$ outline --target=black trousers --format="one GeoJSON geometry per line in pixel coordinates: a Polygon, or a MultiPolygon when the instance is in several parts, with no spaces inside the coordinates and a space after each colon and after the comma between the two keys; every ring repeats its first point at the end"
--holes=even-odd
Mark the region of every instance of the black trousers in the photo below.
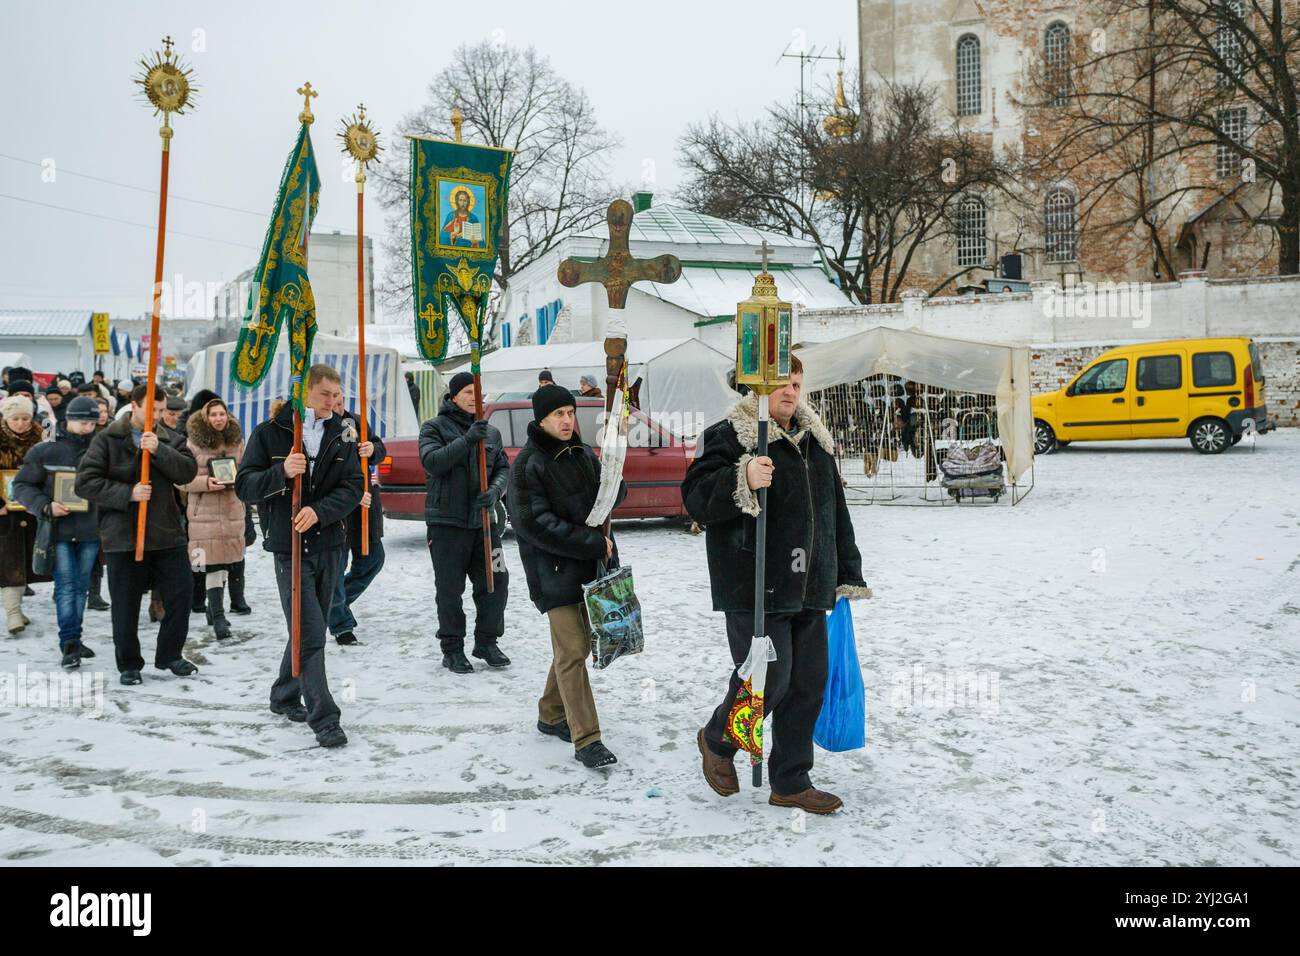
{"type": "MultiPolygon", "coordinates": [[[[770,724],[772,743],[767,763],[771,790],[785,797],[810,788],[809,772],[813,765],[813,730],[821,709],[827,675],[827,614],[824,610],[806,609],[796,614],[769,614],[765,616],[767,633],[774,644],[777,660],[768,662],[764,695],[764,712],[773,716],[770,724]]],[[[732,758],[738,750],[724,738],[728,717],[742,682],[733,667],[724,700],[714,712],[705,729],[705,743],[715,754],[732,758]]],[[[728,642],[734,663],[738,665],[748,656],[753,636],[753,614],[729,611],[726,616],[728,642]]]]}
{"type": "MultiPolygon", "coordinates": [[[[471,583],[476,614],[474,635],[476,648],[495,645],[504,631],[509,578],[503,560],[494,562],[494,589],[490,594],[487,589],[482,530],[429,524],[427,537],[435,578],[438,636],[443,653],[463,649],[467,625],[462,603],[466,577],[471,583]]],[[[494,533],[492,539],[492,549],[495,556],[502,555],[500,538],[494,533]]]]}
{"type": "Polygon", "coordinates": [[[164,667],[181,657],[187,637],[191,607],[191,572],[186,545],[177,548],[145,552],[143,561],[136,562],[133,551],[105,552],[104,557],[107,571],[116,662],[119,671],[141,670],[144,665],[138,633],[139,616],[142,599],[153,587],[163,603],[164,617],[159,627],[155,653],[155,666],[164,667]]]}
{"type": "MultiPolygon", "coordinates": [[[[340,711],[329,690],[325,662],[325,646],[330,605],[346,550],[336,549],[303,555],[301,565],[301,590],[300,677],[292,677],[292,636],[287,640],[279,674],[271,689],[271,704],[281,706],[302,703],[307,711],[307,723],[316,733],[339,721],[340,711]]],[[[291,628],[292,570],[291,554],[276,553],[274,557],[276,580],[287,628],[291,628]]]]}

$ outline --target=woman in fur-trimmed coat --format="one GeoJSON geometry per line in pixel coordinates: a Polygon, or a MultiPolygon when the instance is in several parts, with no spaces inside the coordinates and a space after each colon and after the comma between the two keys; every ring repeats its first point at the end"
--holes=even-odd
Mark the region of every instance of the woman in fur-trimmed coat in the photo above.
{"type": "MultiPolygon", "coordinates": [[[[813,813],[831,813],[843,806],[839,797],[814,788],[808,775],[813,765],[813,729],[821,709],[828,668],[826,616],[838,597],[867,598],[872,595],[862,576],[862,564],[835,459],[833,439],[814,410],[800,400],[803,375],[798,356],[791,356],[791,383],[763,399],[753,392],[737,403],[723,420],[703,432],[698,456],[682,481],[683,500],[690,517],[706,527],[706,547],[714,609],[724,612],[732,663],[738,667],[748,656],[754,634],[756,516],[760,513],[758,491],[767,487],[766,576],[764,584],[765,630],[777,656],[767,664],[764,711],[773,714],[769,803],[813,813]],[[767,400],[770,418],[768,455],[757,456],[759,400],[767,400]]],[[[743,683],[733,666],[726,695],[697,737],[706,782],[720,796],[730,796],[739,790],[733,761],[743,729],[736,731],[738,694],[743,683]]]]}
{"type": "Polygon", "coordinates": [[[210,463],[215,458],[234,458],[237,467],[242,460],[244,448],[240,426],[220,398],[213,398],[189,417],[186,425],[187,445],[198,463],[198,473],[193,481],[180,487],[188,496],[187,511],[190,559],[195,572],[205,574],[207,619],[220,640],[231,636],[230,626],[224,614],[223,598],[230,568],[244,559],[246,521],[244,503],[237,497],[233,484],[222,484],[211,476],[210,463]]]}
{"type": "MultiPolygon", "coordinates": [[[[49,581],[48,577],[34,575],[31,565],[37,525],[36,517],[24,510],[9,510],[0,499],[0,598],[2,598],[8,634],[21,633],[30,621],[23,613],[21,603],[26,585],[35,581],[49,581]]],[[[20,468],[28,451],[43,440],[42,430],[34,419],[35,409],[31,399],[16,395],[0,400],[0,469],[15,470],[20,468]]]]}

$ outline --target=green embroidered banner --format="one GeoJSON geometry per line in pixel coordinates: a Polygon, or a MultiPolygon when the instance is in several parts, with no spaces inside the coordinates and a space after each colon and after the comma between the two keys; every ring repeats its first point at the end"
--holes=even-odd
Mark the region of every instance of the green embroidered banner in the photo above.
{"type": "Polygon", "coordinates": [[[418,347],[425,360],[440,361],[447,351],[449,311],[455,310],[465,327],[471,344],[471,371],[478,373],[480,341],[506,208],[512,150],[411,137],[410,203],[413,303],[418,347]]]}
{"type": "Polygon", "coordinates": [[[291,399],[301,414],[304,410],[305,377],[316,327],[314,298],[307,271],[308,238],[318,203],[320,183],[307,123],[303,125],[284,169],[277,198],[250,294],[248,309],[231,361],[230,378],[247,389],[260,384],[272,367],[281,328],[288,322],[289,330],[292,390],[291,399]]]}

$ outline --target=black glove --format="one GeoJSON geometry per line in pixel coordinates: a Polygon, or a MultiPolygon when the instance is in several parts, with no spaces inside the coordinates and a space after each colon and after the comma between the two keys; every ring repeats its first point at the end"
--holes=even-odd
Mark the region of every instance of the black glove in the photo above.
{"type": "Polygon", "coordinates": [[[485,420],[475,420],[469,427],[464,435],[466,442],[472,445],[481,442],[488,437],[489,431],[489,426],[485,420]]]}
{"type": "Polygon", "coordinates": [[[474,510],[479,511],[486,509],[494,509],[497,501],[497,495],[493,490],[487,490],[479,493],[476,497],[474,503],[474,510]]]}

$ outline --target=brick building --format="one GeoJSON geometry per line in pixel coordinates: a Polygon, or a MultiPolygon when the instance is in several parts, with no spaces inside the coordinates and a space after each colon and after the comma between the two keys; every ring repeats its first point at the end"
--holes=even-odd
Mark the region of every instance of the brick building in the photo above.
{"type": "MultiPolygon", "coordinates": [[[[1055,159],[1018,184],[1018,199],[972,194],[961,201],[954,234],[927,241],[908,273],[906,285],[931,290],[964,267],[978,266],[957,281],[942,286],[944,293],[994,277],[994,264],[1006,253],[1020,253],[1024,280],[1051,280],[1062,284],[1108,280],[1168,282],[1181,272],[1199,270],[1216,279],[1277,273],[1277,249],[1271,230],[1253,225],[1242,211],[1256,214],[1269,199],[1265,184],[1248,182],[1239,154],[1209,143],[1155,164],[1138,188],[1171,198],[1156,209],[1157,234],[1166,251],[1163,264],[1155,254],[1151,231],[1144,225],[1123,224],[1137,204],[1127,188],[1114,189],[1101,203],[1092,200],[1097,185],[1134,164],[1132,137],[1107,145],[1094,132],[1085,143],[1072,119],[1077,108],[1065,93],[1081,65],[1095,57],[1098,41],[1124,50],[1126,29],[1145,29],[1146,22],[1103,22],[1105,3],[1061,0],[858,0],[861,76],[935,85],[941,108],[965,130],[986,138],[996,155],[1033,164],[1050,154],[1055,159]]],[[[1220,122],[1236,136],[1252,136],[1252,107],[1232,100],[1219,109],[1220,122]]],[[[1177,78],[1159,76],[1157,97],[1180,96],[1177,78]]],[[[1085,78],[1096,89],[1098,76],[1085,78]]]]}

